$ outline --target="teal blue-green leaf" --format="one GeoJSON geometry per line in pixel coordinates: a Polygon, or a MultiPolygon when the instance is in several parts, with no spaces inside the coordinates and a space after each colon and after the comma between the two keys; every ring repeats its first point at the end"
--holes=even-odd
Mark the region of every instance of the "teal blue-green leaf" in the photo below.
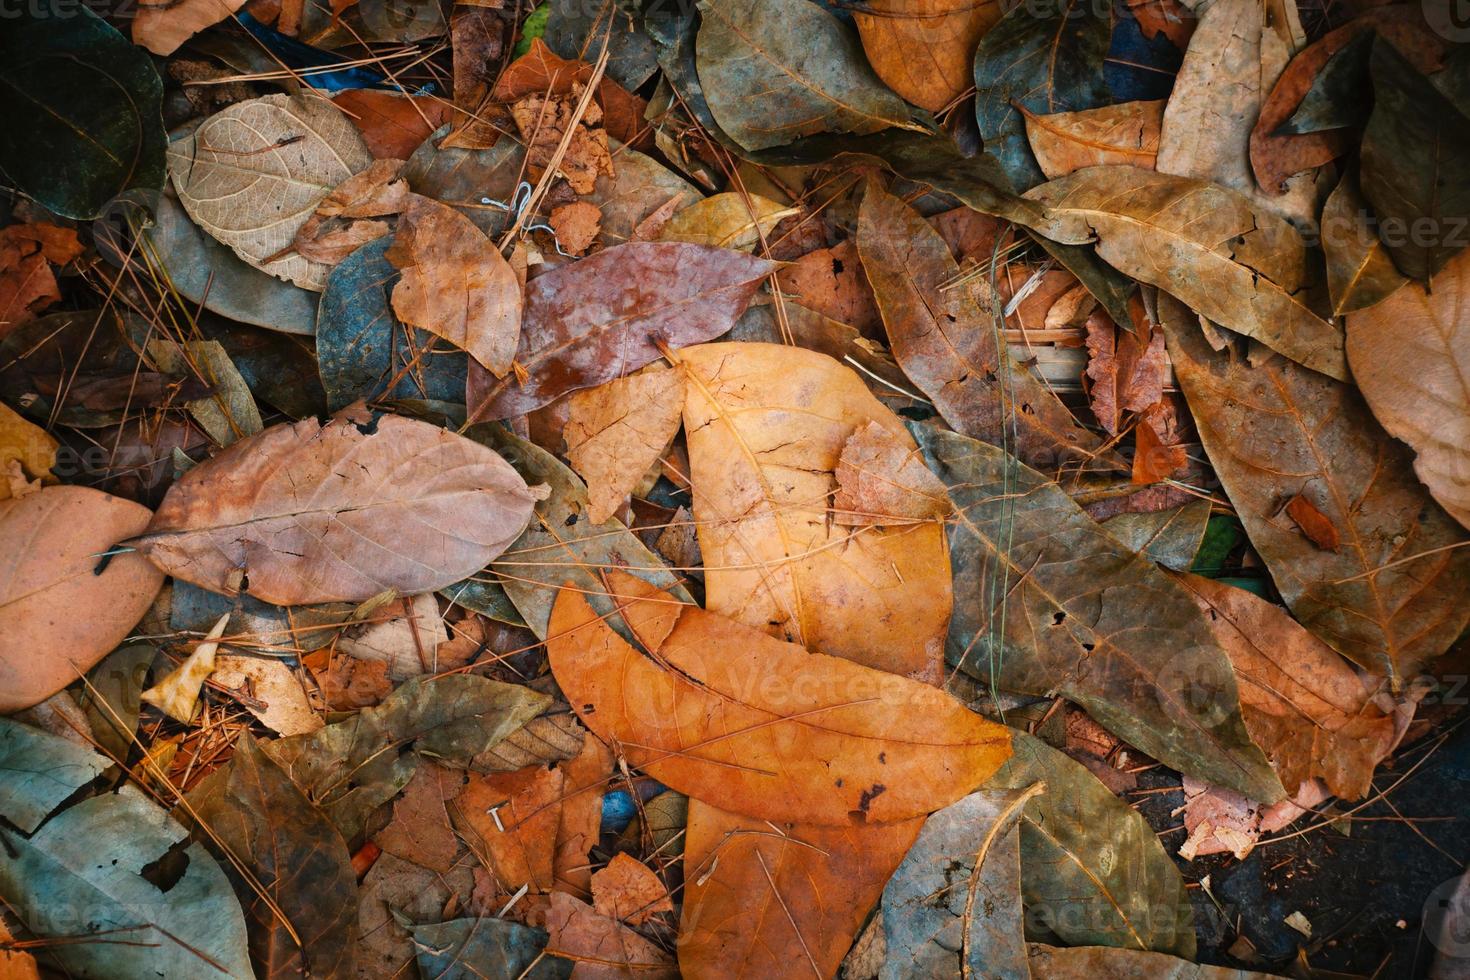
{"type": "Polygon", "coordinates": [[[1193,959],[1196,947],[1192,908],[1181,873],[1141,815],[1115,796],[1085,768],[1030,734],[1012,731],[1013,757],[984,785],[986,789],[1021,790],[1043,781],[1046,792],[1027,801],[1021,817],[1021,890],[1026,909],[1026,939],[1070,945],[1099,945],[1158,951],[1193,959]]]}
{"type": "Polygon", "coordinates": [[[540,956],[548,941],[547,931],[504,919],[491,918],[467,919],[410,926],[420,976],[425,980],[482,980],[486,978],[506,978],[510,980],[566,980],[575,964],[561,958],[540,956]]]}
{"type": "Polygon", "coordinates": [[[0,784],[0,838],[0,892],[28,929],[40,938],[65,937],[68,941],[49,944],[46,950],[70,976],[100,980],[128,977],[175,977],[205,980],[254,978],[247,953],[245,919],[223,872],[203,846],[189,842],[185,829],[130,784],[113,793],[86,798],[50,815],[36,830],[40,812],[43,817],[110,762],[87,748],[0,718],[0,766],[8,775],[0,784]]]}
{"type": "Polygon", "coordinates": [[[551,0],[543,7],[547,12],[543,19],[543,39],[553,52],[564,58],[596,63],[606,40],[609,55],[605,74],[630,91],[638,89],[657,69],[657,53],[653,42],[623,9],[627,4],[622,0],[551,0]]]}
{"type": "Polygon", "coordinates": [[[109,201],[129,188],[160,189],[164,182],[166,138],[161,117],[162,84],[149,55],[84,6],[59,0],[37,0],[5,10],[6,27],[0,33],[0,162],[0,169],[12,184],[55,213],[84,221],[99,216],[109,201]]]}
{"type": "Polygon", "coordinates": [[[336,411],[360,399],[420,399],[464,403],[468,356],[425,331],[403,325],[393,314],[390,294],[400,275],[385,256],[393,238],[386,236],[357,249],[332,270],[320,302],[317,324],[317,348],[320,375],[330,410],[336,411]]]}

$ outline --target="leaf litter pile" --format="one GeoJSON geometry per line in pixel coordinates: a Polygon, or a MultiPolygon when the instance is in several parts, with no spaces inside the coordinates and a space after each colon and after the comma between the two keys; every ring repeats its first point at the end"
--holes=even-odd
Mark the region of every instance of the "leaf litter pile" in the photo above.
{"type": "Polygon", "coordinates": [[[999,4],[985,0],[464,0],[423,3],[197,0],[107,8],[39,0],[0,19],[0,976],[116,978],[1335,977],[1470,977],[1465,683],[1470,641],[1470,35],[1448,1],[1168,0],[999,4]]]}

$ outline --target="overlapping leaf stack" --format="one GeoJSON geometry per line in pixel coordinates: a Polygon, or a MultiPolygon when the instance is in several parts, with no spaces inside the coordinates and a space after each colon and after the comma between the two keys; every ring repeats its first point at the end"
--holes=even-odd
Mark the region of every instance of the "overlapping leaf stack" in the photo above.
{"type": "Polygon", "coordinates": [[[1437,5],[1233,0],[1008,5],[968,0],[597,2],[394,4],[187,0],[110,22],[86,9],[34,4],[0,31],[0,159],[9,222],[0,232],[0,787],[0,968],[93,977],[1215,976],[1194,958],[1285,968],[1194,924],[1215,896],[1179,870],[1210,853],[1237,857],[1329,797],[1361,801],[1413,725],[1470,617],[1470,62],[1437,5]],[[1170,846],[1129,802],[1143,774],[1180,804],[1170,846]]]}

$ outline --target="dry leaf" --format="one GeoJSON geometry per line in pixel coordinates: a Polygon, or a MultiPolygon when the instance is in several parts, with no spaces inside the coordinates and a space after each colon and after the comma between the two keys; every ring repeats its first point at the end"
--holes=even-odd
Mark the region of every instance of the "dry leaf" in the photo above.
{"type": "Polygon", "coordinates": [[[348,178],[321,201],[312,215],[297,232],[292,246],[298,254],[313,262],[334,266],[359,247],[388,233],[390,227],[384,222],[365,219],[394,215],[402,211],[410,198],[407,182],[398,176],[404,161],[396,159],[375,159],[368,168],[348,178]]]}
{"type": "Polygon", "coordinates": [[[856,244],[850,240],[831,247],[810,252],[781,268],[775,279],[784,295],[795,299],[803,306],[840,323],[846,324],[869,336],[882,336],[883,324],[873,293],[863,273],[856,244]]]}
{"type": "Polygon", "coordinates": [[[74,230],[45,223],[11,225],[0,230],[0,337],[34,318],[43,309],[61,298],[51,265],[63,265],[80,255],[82,248],[74,230]]]}
{"type": "Polygon", "coordinates": [[[1019,106],[1024,117],[1028,141],[1042,171],[1048,179],[1054,179],[1084,168],[1097,165],[1125,165],[1154,170],[1165,103],[1161,100],[1129,102],[1083,110],[1039,115],[1019,106]]]}
{"type": "Polygon", "coordinates": [[[956,101],[973,85],[973,56],[981,36],[997,22],[1005,8],[996,0],[871,0],[853,13],[867,58],[880,79],[907,101],[935,113],[956,101]]]}
{"type": "Polygon", "coordinates": [[[374,615],[371,622],[348,630],[340,637],[337,646],[339,652],[360,661],[384,663],[389,678],[397,682],[424,674],[435,674],[459,665],[440,662],[439,648],[449,642],[449,634],[433,594],[427,593],[391,604],[374,615]]]}
{"type": "Polygon", "coordinates": [[[921,453],[878,423],[870,421],[845,441],[834,474],[837,487],[832,504],[832,520],[847,525],[899,525],[922,521],[944,519],[952,509],[945,486],[923,463],[921,453]]]}
{"type": "Polygon", "coordinates": [[[315,419],[279,425],[239,442],[188,472],[172,486],[137,547],[156,565],[178,578],[223,594],[245,593],[279,605],[334,601],[364,601],[390,588],[409,595],[441,589],[481,570],[521,533],[538,497],[503,459],[481,445],[428,424],[396,416],[384,416],[370,429],[339,418],[322,427],[315,419]]]}
{"type": "Polygon", "coordinates": [[[1077,245],[1096,239],[1098,255],[1122,272],[1176,296],[1204,317],[1251,337],[1313,369],[1338,379],[1347,378],[1341,331],[1315,311],[1304,241],[1287,221],[1255,208],[1249,198],[1216,184],[1128,167],[1088,168],[1033,189],[1026,195],[1051,209],[1043,233],[1054,240],[1077,245]]]}
{"type": "Polygon", "coordinates": [[[204,683],[214,671],[220,636],[224,634],[229,618],[229,613],[222,615],[202,641],[197,644],[186,660],[155,685],[141,694],[141,700],[153,705],[170,717],[185,724],[191,723],[199,709],[199,696],[204,683]]]}
{"type": "Polygon", "coordinates": [[[522,288],[519,279],[493,242],[465,216],[447,205],[413,194],[400,218],[394,242],[384,255],[402,274],[392,292],[392,311],[405,323],[442,337],[466,352],[497,377],[506,376],[516,352],[521,326],[522,288]]]}
{"type": "Polygon", "coordinates": [[[687,976],[714,977],[812,975],[831,978],[871,909],[878,903],[884,885],[914,841],[925,820],[921,817],[890,825],[833,827],[768,822],[732,814],[691,798],[685,848],[686,886],[678,939],[680,965],[687,976]]]}
{"type": "Polygon", "coordinates": [[[143,617],[162,585],[162,575],[138,555],[129,552],[99,557],[143,530],[151,516],[145,507],[81,486],[46,487],[18,499],[0,500],[0,713],[10,713],[41,701],[70,684],[114,649],[143,617]]]}
{"type": "Polygon", "coordinates": [[[1332,520],[1317,507],[1308,496],[1299,493],[1288,500],[1282,511],[1294,522],[1304,535],[1318,547],[1330,551],[1337,551],[1340,545],[1340,535],[1332,520]]]}
{"type": "Polygon", "coordinates": [[[1133,330],[1125,331],[1116,326],[1106,314],[1096,314],[1086,320],[1088,363],[1086,374],[1092,382],[1088,392],[1095,417],[1109,434],[1117,437],[1123,425],[1123,412],[1144,413],[1161,402],[1168,369],[1168,363],[1163,334],[1155,325],[1144,323],[1149,337],[1145,342],[1133,330]]]}
{"type": "MultiPolygon", "coordinates": [[[[496,81],[490,97],[493,102],[512,103],[530,94],[571,95],[577,86],[590,82],[595,67],[587,62],[563,59],[548,47],[541,38],[534,38],[527,53],[510,64],[496,81]]],[[[603,77],[598,85],[595,97],[603,113],[604,126],[610,136],[622,143],[638,145],[641,133],[648,129],[644,119],[647,103],[609,77],[603,77]]]]}
{"type": "Polygon", "coordinates": [[[592,874],[591,885],[594,907],[600,914],[635,926],[643,924],[660,912],[672,912],[674,907],[668,889],[653,871],[636,859],[625,853],[618,853],[604,869],[592,874]]]}
{"type": "Polygon", "coordinates": [[[1167,399],[1142,413],[1134,430],[1135,450],[1131,477],[1134,484],[1144,485],[1162,482],[1186,469],[1189,462],[1187,450],[1181,441],[1177,411],[1171,400],[1167,399]]]}
{"type": "Polygon", "coordinates": [[[1267,806],[1249,799],[1234,791],[1208,785],[1185,775],[1182,784],[1185,800],[1183,811],[1184,826],[1188,835],[1178,850],[1179,856],[1191,861],[1200,856],[1231,852],[1241,861],[1251,853],[1262,834],[1282,830],[1328,798],[1329,793],[1319,780],[1306,781],[1292,797],[1267,806]]]}
{"type": "Polygon", "coordinates": [[[12,492],[10,481],[2,477],[13,466],[27,492],[33,492],[29,481],[56,482],[51,473],[60,444],[43,429],[33,424],[4,404],[0,402],[0,501],[21,495],[12,492]]]}
{"type": "Polygon", "coordinates": [[[529,94],[511,106],[512,117],[527,148],[527,160],[533,176],[538,176],[550,165],[567,131],[573,129],[567,148],[558,165],[557,174],[565,178],[575,194],[584,195],[593,193],[599,175],[613,176],[615,172],[606,133],[601,125],[602,111],[595,101],[589,101],[583,114],[578,119],[576,111],[584,86],[575,85],[571,94],[563,96],[529,94]]]}
{"type": "Polygon", "coordinates": [[[1393,435],[1415,450],[1414,471],[1437,501],[1463,525],[1470,529],[1470,317],[1465,316],[1470,299],[1470,252],[1460,252],[1434,277],[1432,294],[1418,283],[1409,283],[1368,309],[1353,313],[1347,320],[1348,355],[1354,378],[1378,421],[1393,435]]]}
{"type": "Polygon", "coordinates": [[[349,656],[333,656],[330,650],[318,654],[325,663],[320,668],[307,661],[321,690],[321,695],[330,709],[340,711],[350,711],[377,705],[393,691],[393,684],[387,676],[388,664],[383,662],[365,662],[349,656]]]}
{"type": "Polygon", "coordinates": [[[560,891],[551,895],[546,927],[550,937],[546,950],[549,956],[561,955],[576,962],[573,973],[578,980],[626,980],[629,976],[645,980],[678,980],[679,973],[671,956],[621,923],[600,914],[577,899],[560,891]]]}
{"type": "Polygon", "coordinates": [[[246,4],[247,0],[178,0],[178,2],[139,3],[132,23],[131,36],[133,42],[160,56],[170,55],[189,38],[201,31],[228,18],[246,4]]]}
{"type": "Polygon", "coordinates": [[[1338,654],[1291,619],[1283,610],[1244,590],[1195,575],[1175,573],[1175,578],[1189,591],[1208,618],[1238,677],[1243,718],[1253,740],[1263,748],[1291,795],[1310,779],[1323,778],[1333,795],[1356,800],[1369,790],[1374,767],[1388,752],[1395,739],[1394,715],[1379,705],[1374,684],[1365,682],[1338,654]]]}
{"type": "Polygon", "coordinates": [[[529,885],[532,892],[546,892],[552,888],[555,845],[564,782],[562,769],[535,766],[509,773],[472,774],[452,806],[455,823],[480,858],[494,873],[503,893],[513,894],[523,885],[529,885]]]}
{"type": "Polygon", "coordinates": [[[564,251],[573,256],[581,256],[597,240],[601,227],[601,209],[595,205],[584,201],[579,201],[553,208],[549,221],[557,241],[564,251]]]}
{"type": "Polygon", "coordinates": [[[564,779],[559,822],[556,831],[553,867],[556,890],[583,897],[590,894],[591,859],[589,853],[600,837],[604,790],[614,771],[614,755],[600,739],[577,727],[584,737],[579,752],[557,766],[564,779]]]}
{"type": "Polygon", "coordinates": [[[566,457],[587,483],[590,519],[599,525],[615,515],[648,469],[657,461],[678,429],[685,398],[684,370],[648,370],[573,394],[569,400],[569,417],[564,432],[567,448],[566,457]]]}
{"type": "Polygon", "coordinates": [[[660,357],[657,340],[676,348],[711,340],[728,331],[746,307],[761,281],[777,264],[735,252],[684,243],[631,243],[611,248],[531,280],[527,288],[520,347],[515,358],[528,377],[494,380],[471,364],[468,391],[472,420],[500,419],[532,411],[571,391],[595,386],[631,373],[660,357]]]}
{"type": "Polygon", "coordinates": [[[1371,307],[1391,294],[1408,281],[1397,269],[1372,219],[1372,213],[1362,195],[1355,175],[1346,175],[1324,205],[1320,223],[1323,249],[1327,259],[1327,275],[1333,315],[1338,316],[1371,307]]]}
{"type": "Polygon", "coordinates": [[[310,733],[323,727],[324,721],[310,708],[305,691],[295,671],[281,659],[231,655],[221,655],[216,658],[211,679],[222,687],[240,692],[250,698],[241,702],[260,722],[273,731],[284,736],[310,733]],[[262,707],[251,702],[261,702],[262,707]]]}
{"type": "Polygon", "coordinates": [[[330,268],[285,251],[321,201],[337,186],[372,163],[372,156],[347,117],[326,99],[307,97],[297,101],[279,93],[238,103],[206,119],[192,133],[169,144],[168,161],[174,188],[192,220],[250,264],[301,287],[321,291],[330,268]]]}
{"type": "Polygon", "coordinates": [[[676,355],[689,371],[684,417],[693,483],[693,508],[705,570],[707,602],[711,611],[816,650],[834,650],[865,665],[931,682],[940,675],[944,633],[950,610],[950,576],[942,525],[933,522],[890,528],[837,526],[827,519],[841,451],[850,436],[873,421],[883,426],[909,451],[914,445],[900,421],[870,393],[856,373],[823,354],[772,344],[730,343],[687,348],[676,355]]]}
{"type": "Polygon", "coordinates": [[[681,241],[749,252],[782,220],[800,213],[798,208],[787,207],[758,195],[749,193],[727,192],[711,196],[679,211],[660,229],[658,241],[681,241]]]}
{"type": "Polygon", "coordinates": [[[1470,620],[1470,549],[1455,547],[1470,538],[1464,529],[1443,512],[1413,476],[1404,448],[1379,429],[1355,389],[1278,357],[1264,357],[1254,364],[1210,349],[1185,308],[1161,294],[1160,312],[1174,369],[1189,402],[1202,443],[1257,552],[1263,557],[1285,602],[1303,626],[1360,665],[1385,674],[1396,689],[1426,661],[1444,652],[1470,620]],[[1287,499],[1308,492],[1343,538],[1343,546],[1333,553],[1312,544],[1280,510],[1287,499]]]}
{"type": "Polygon", "coordinates": [[[1102,441],[1078,425],[1069,411],[1033,374],[1016,364],[997,336],[998,301],[987,296],[988,311],[966,286],[952,286],[961,273],[943,240],[918,213],[871,182],[864,195],[859,218],[858,246],[879,303],[896,358],[913,381],[958,432],[996,444],[1016,442],[1017,456],[1049,472],[1076,458],[1089,459],[1099,450],[1102,441]]]}
{"type": "Polygon", "coordinates": [[[649,656],[629,645],[600,618],[579,592],[563,589],[553,610],[547,649],[554,675],[582,722],[604,739],[621,746],[629,762],[673,788],[718,807],[756,817],[833,826],[901,821],[948,804],[984,780],[1009,754],[1008,731],[969,712],[947,695],[923,684],[785,643],[751,628],[678,601],[629,574],[614,570],[608,576],[624,619],[649,656]]]}
{"type": "Polygon", "coordinates": [[[407,95],[397,92],[366,89],[348,89],[334,94],[333,102],[347,114],[375,159],[406,159],[438,128],[449,121],[452,108],[440,97],[407,95]]]}
{"type": "Polygon", "coordinates": [[[420,764],[399,798],[393,802],[392,819],[383,830],[374,835],[373,840],[383,851],[442,874],[449,872],[460,852],[460,843],[451,824],[449,808],[464,786],[465,778],[463,773],[425,761],[420,764]]]}

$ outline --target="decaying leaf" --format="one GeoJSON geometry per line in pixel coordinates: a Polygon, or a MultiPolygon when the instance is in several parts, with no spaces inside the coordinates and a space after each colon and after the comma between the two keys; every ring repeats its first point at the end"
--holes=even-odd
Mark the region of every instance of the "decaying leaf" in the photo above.
{"type": "Polygon", "coordinates": [[[440,336],[464,350],[499,378],[508,373],[520,335],[522,298],[520,281],[497,247],[470,220],[447,205],[413,194],[400,217],[394,243],[384,255],[402,273],[391,294],[394,313],[405,323],[440,336]]]}
{"type": "Polygon", "coordinates": [[[313,419],[274,426],[197,466],[174,484],[136,547],[159,567],[178,578],[227,594],[245,593],[276,604],[366,600],[390,588],[408,595],[440,589],[481,569],[522,532],[537,496],[502,458],[478,444],[428,424],[397,416],[384,416],[370,429],[340,417],[323,426],[313,419]]]}
{"type": "Polygon", "coordinates": [[[874,0],[853,14],[867,58],[880,79],[906,100],[934,113],[958,100],[972,86],[972,55],[982,36],[999,20],[1005,6],[993,0],[874,0]]]}
{"type": "Polygon", "coordinates": [[[512,117],[527,147],[527,160],[534,175],[540,175],[556,160],[560,146],[565,140],[566,146],[557,165],[557,174],[565,179],[572,190],[579,195],[592,194],[599,176],[612,176],[615,172],[606,132],[602,125],[602,110],[596,102],[589,100],[580,115],[578,109],[585,86],[576,85],[570,94],[559,96],[538,93],[526,95],[511,107],[512,117]]]}
{"type": "Polygon", "coordinates": [[[553,892],[550,899],[550,910],[547,914],[548,954],[554,956],[560,954],[576,962],[575,975],[591,980],[615,980],[629,976],[652,980],[677,980],[679,974],[670,955],[626,926],[595,911],[592,907],[565,893],[553,892]]]}
{"type": "Polygon", "coordinates": [[[55,479],[51,474],[60,444],[43,429],[29,421],[0,402],[0,501],[23,495],[19,490],[29,493],[38,488],[32,481],[51,482],[55,479]]]}
{"type": "Polygon", "coordinates": [[[711,611],[816,650],[834,650],[859,663],[931,682],[939,676],[951,588],[942,527],[934,521],[891,528],[840,526],[827,520],[841,450],[851,435],[875,421],[908,449],[914,448],[897,417],[875,399],[854,371],[822,354],[780,345],[731,343],[705,345],[678,351],[677,360],[689,370],[685,417],[699,545],[704,558],[707,602],[711,611]]]}
{"type": "Polygon", "coordinates": [[[295,671],[282,660],[271,657],[224,655],[216,657],[212,678],[218,685],[245,694],[244,706],[266,727],[281,735],[294,735],[310,733],[323,727],[323,721],[311,708],[301,681],[295,671]]]}
{"type": "Polygon", "coordinates": [[[592,387],[629,374],[659,357],[658,340],[674,348],[711,340],[728,330],[752,298],[762,278],[775,268],[775,263],[728,250],[683,243],[626,243],[534,279],[527,287],[520,345],[515,360],[525,374],[495,380],[472,368],[468,390],[471,421],[503,418],[532,411],[575,389],[592,387]]]}
{"type": "Polygon", "coordinates": [[[591,889],[596,910],[603,915],[636,926],[642,924],[660,912],[672,912],[673,908],[668,889],[646,865],[625,853],[618,853],[606,867],[592,874],[591,889]]]}
{"type": "Polygon", "coordinates": [[[1098,525],[1058,486],[991,446],[931,427],[914,425],[928,463],[949,487],[957,513],[949,531],[959,599],[946,650],[948,660],[1007,691],[1065,695],[1126,741],[1171,766],[1271,802],[1284,794],[1262,751],[1251,742],[1240,716],[1240,704],[1231,664],[1189,596],[1146,558],[1127,549],[1098,525]]]}
{"type": "Polygon", "coordinates": [[[1031,943],[1029,967],[1032,980],[1074,980],[1080,976],[1094,980],[1129,980],[1146,977],[1150,980],[1270,980],[1271,975],[1229,967],[1201,965],[1160,953],[1096,946],[1065,948],[1031,943]]]}
{"type": "Polygon", "coordinates": [[[433,594],[424,594],[391,603],[376,611],[370,622],[348,629],[338,638],[336,651],[361,661],[384,663],[389,677],[398,681],[425,674],[435,674],[460,664],[440,664],[439,648],[449,640],[447,628],[433,594]]]}
{"type": "Polygon", "coordinates": [[[1096,455],[1102,441],[1079,426],[1054,394],[1013,359],[999,337],[999,300],[971,292],[969,285],[955,285],[961,273],[941,235],[899,199],[870,183],[864,194],[859,220],[858,248],[878,302],[895,356],[904,370],[956,430],[993,443],[1013,445],[1019,456],[1049,471],[1079,459],[1085,461],[1096,455]]]}
{"type": "Polygon", "coordinates": [[[1253,207],[1250,198],[1219,185],[1127,167],[1088,168],[1038,187],[1027,196],[1049,207],[1051,218],[1043,233],[1058,242],[1083,243],[1096,239],[1099,256],[1123,272],[1179,298],[1208,319],[1256,339],[1306,366],[1338,379],[1347,378],[1341,331],[1316,311],[1304,242],[1287,221],[1253,207]]]}
{"type": "MultiPolygon", "coordinates": [[[[529,51],[512,62],[496,80],[490,97],[494,102],[511,103],[531,94],[571,95],[576,87],[589,82],[595,67],[585,61],[562,59],[539,38],[532,40],[529,51]]],[[[609,77],[604,77],[598,84],[595,96],[603,114],[603,121],[609,135],[623,143],[633,142],[645,125],[644,118],[646,103],[609,77]]],[[[466,142],[456,134],[455,141],[462,146],[466,142]]]]}
{"type": "Polygon", "coordinates": [[[560,807],[560,821],[556,830],[553,869],[557,890],[580,896],[589,896],[592,861],[590,853],[600,839],[604,792],[615,771],[613,752],[595,736],[582,731],[584,738],[579,752],[558,765],[565,787],[560,807]]]}
{"type": "Polygon", "coordinates": [[[246,382],[222,345],[218,341],[188,340],[181,345],[162,339],[155,339],[148,342],[148,354],[160,371],[181,376],[197,376],[213,389],[209,395],[185,402],[185,407],[214,442],[221,446],[228,446],[239,439],[259,433],[263,426],[259,409],[246,382]]]}
{"type": "Polygon", "coordinates": [[[1158,151],[1164,104],[1161,100],[1128,102],[1077,111],[1038,114],[1022,109],[1030,147],[1041,170],[1049,180],[1095,165],[1126,165],[1153,170],[1158,151]]]}
{"type": "Polygon", "coordinates": [[[1470,301],[1470,253],[1460,252],[1434,277],[1432,293],[1416,282],[1405,285],[1375,305],[1352,314],[1347,320],[1347,350],[1354,378],[1378,421],[1394,436],[1406,442],[1415,452],[1414,471],[1442,507],[1463,525],[1470,529],[1470,319],[1464,314],[1470,301]]]}
{"type": "Polygon", "coordinates": [[[385,852],[443,874],[450,872],[462,849],[451,822],[450,806],[465,786],[465,774],[425,760],[420,763],[400,797],[393,802],[392,818],[387,826],[373,836],[373,842],[385,852]]]}
{"type": "Polygon", "coordinates": [[[537,893],[550,891],[553,884],[553,863],[563,787],[563,771],[558,768],[546,768],[538,765],[517,771],[473,775],[452,806],[455,824],[484,864],[493,872],[502,892],[513,895],[524,884],[537,893]]]}
{"type": "Polygon", "coordinates": [[[923,131],[910,109],[878,80],[865,60],[858,40],[831,13],[802,0],[700,0],[701,19],[696,49],[698,72],[709,107],[722,130],[748,151],[789,144],[798,138],[824,132],[870,134],[893,126],[923,131]]]}
{"type": "Polygon", "coordinates": [[[1371,307],[1401,287],[1407,280],[1396,268],[1379,234],[1370,221],[1370,212],[1352,175],[1344,177],[1325,204],[1321,218],[1322,242],[1327,262],[1327,275],[1334,316],[1351,313],[1371,307]]]}
{"type": "Polygon", "coordinates": [[[281,255],[318,205],[335,187],[372,163],[372,157],[348,118],[327,100],[308,97],[298,100],[278,94],[238,103],[208,118],[191,133],[169,144],[169,171],[179,198],[193,220],[247,262],[278,277],[319,292],[325,285],[327,268],[293,253],[281,255]]]}
{"type": "Polygon", "coordinates": [[[416,925],[411,929],[420,975],[428,980],[468,980],[485,977],[509,977],[518,980],[567,980],[575,964],[542,955],[548,939],[545,930],[498,918],[462,918],[443,922],[416,925]]]}
{"type": "Polygon", "coordinates": [[[389,233],[387,222],[372,220],[400,213],[410,200],[410,193],[406,182],[399,175],[403,165],[403,160],[378,158],[366,168],[345,180],[321,201],[312,215],[297,231],[291,247],[308,260],[334,266],[359,247],[389,233]]]}
{"type": "Polygon", "coordinates": [[[791,975],[833,976],[866,917],[878,902],[884,886],[922,828],[922,817],[885,825],[833,827],[767,821],[733,814],[691,798],[684,858],[689,868],[679,931],[679,964],[689,976],[791,975]]]}
{"type": "Polygon", "coordinates": [[[661,228],[657,239],[664,241],[681,241],[744,251],[749,251],[782,220],[799,213],[799,209],[788,207],[755,194],[727,192],[714,195],[679,211],[661,228]]]}
{"type": "Polygon", "coordinates": [[[1201,576],[1182,574],[1177,577],[1205,613],[1234,668],[1239,683],[1243,720],[1254,741],[1266,752],[1289,794],[1296,794],[1302,782],[1321,777],[1335,796],[1357,799],[1369,790],[1373,769],[1395,740],[1393,714],[1382,709],[1371,677],[1367,683],[1336,652],[1301,627],[1281,609],[1244,590],[1201,576]]]}
{"type": "Polygon", "coordinates": [[[51,265],[63,265],[80,256],[82,248],[74,230],[46,223],[10,225],[0,230],[0,337],[31,319],[62,297],[51,265]]]}
{"type": "Polygon", "coordinates": [[[614,516],[645,473],[654,465],[679,427],[685,396],[685,382],[683,369],[667,370],[652,369],[572,394],[568,407],[569,417],[564,432],[568,459],[587,483],[589,499],[588,517],[599,525],[614,516]]]}
{"type": "Polygon", "coordinates": [[[141,4],[132,22],[131,34],[133,42],[160,56],[170,55],[191,36],[225,19],[245,5],[246,0],[184,0],[173,4],[141,4]]]}
{"type": "Polygon", "coordinates": [[[1205,535],[1213,504],[1208,500],[1198,500],[1171,510],[1137,513],[1122,513],[1103,522],[1105,529],[1126,546],[1165,567],[1178,571],[1189,571],[1205,535]]]}
{"type": "Polygon", "coordinates": [[[9,713],[39,702],[72,683],[119,644],[142,618],[162,584],[162,575],[138,554],[124,553],[99,557],[146,527],[151,515],[140,505],[83,486],[47,487],[17,499],[0,500],[0,681],[0,712],[9,713]]]}
{"type": "Polygon", "coordinates": [[[992,772],[1008,752],[1005,731],[967,711],[947,695],[916,682],[802,648],[677,600],[626,573],[609,571],[623,618],[653,661],[609,629],[577,591],[564,589],[554,607],[547,647],[554,674],[583,723],[606,740],[621,745],[629,761],[674,788],[722,808],[764,818],[833,826],[900,821],[953,801],[992,772]]]}
{"type": "Polygon", "coordinates": [[[198,703],[203,683],[214,673],[219,641],[228,623],[228,614],[220,618],[206,636],[194,648],[184,662],[160,680],[158,684],[142,693],[141,700],[153,705],[170,717],[185,724],[191,723],[200,708],[198,703]]]}
{"type": "Polygon", "coordinates": [[[1467,541],[1466,531],[1443,512],[1413,476],[1406,450],[1380,429],[1354,389],[1279,357],[1265,356],[1252,365],[1230,351],[1212,351],[1185,309],[1161,295],[1160,312],[1174,369],[1191,407],[1202,443],[1248,534],[1297,620],[1334,648],[1366,668],[1385,674],[1396,689],[1425,661],[1444,652],[1470,619],[1470,548],[1446,548],[1467,541]],[[1337,551],[1321,549],[1280,511],[1287,500],[1306,494],[1343,538],[1337,551]]]}
{"type": "Polygon", "coordinates": [[[832,501],[832,520],[845,525],[900,525],[921,521],[944,519],[952,510],[945,486],[926,467],[918,450],[877,422],[870,421],[845,441],[834,474],[837,489],[832,501]]]}
{"type": "Polygon", "coordinates": [[[1089,400],[1099,424],[1112,436],[1120,433],[1124,412],[1143,413],[1161,401],[1168,368],[1163,333],[1149,324],[1147,337],[1142,338],[1133,331],[1120,329],[1104,316],[1093,316],[1086,320],[1088,363],[1086,373],[1092,383],[1089,389],[1089,400]]]}

